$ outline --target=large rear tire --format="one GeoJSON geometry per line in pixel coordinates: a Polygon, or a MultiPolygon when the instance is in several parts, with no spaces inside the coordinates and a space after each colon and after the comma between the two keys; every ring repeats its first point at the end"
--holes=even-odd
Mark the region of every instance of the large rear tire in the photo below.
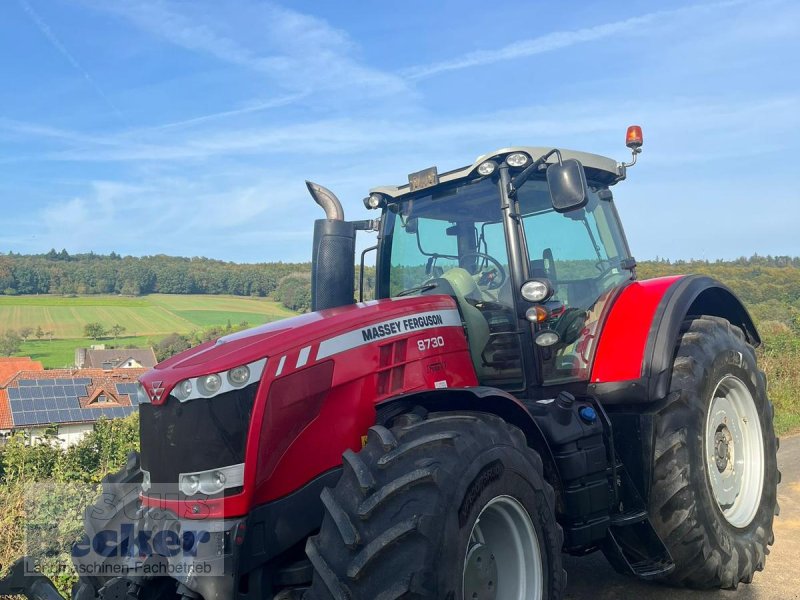
{"type": "Polygon", "coordinates": [[[561,560],[562,532],[555,519],[553,488],[543,479],[541,457],[527,446],[523,432],[492,415],[477,413],[435,413],[426,418],[405,414],[393,428],[371,427],[366,445],[360,453],[345,452],[343,475],[334,489],[326,489],[321,496],[327,510],[318,536],[310,538],[305,549],[315,569],[313,585],[304,598],[308,600],[336,599],[361,600],[428,599],[560,600],[566,579],[561,560]]]}
{"type": "Polygon", "coordinates": [[[671,583],[694,588],[736,588],[740,582],[750,583],[755,571],[762,570],[773,539],[773,519],[777,512],[777,442],[773,427],[773,408],[767,397],[765,376],[757,367],[754,349],[747,343],[741,330],[722,318],[702,316],[684,322],[674,362],[670,393],[656,414],[654,455],[649,509],[652,523],[671,553],[677,568],[665,579],[671,583]]]}

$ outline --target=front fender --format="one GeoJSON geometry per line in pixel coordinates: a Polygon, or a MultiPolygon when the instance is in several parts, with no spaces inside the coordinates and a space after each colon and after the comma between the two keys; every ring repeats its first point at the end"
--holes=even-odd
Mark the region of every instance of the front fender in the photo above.
{"type": "Polygon", "coordinates": [[[557,472],[556,463],[551,447],[541,429],[527,408],[519,399],[500,389],[483,386],[473,387],[432,389],[418,391],[393,397],[377,405],[378,423],[382,424],[397,415],[410,410],[417,405],[429,411],[471,411],[491,413],[522,430],[526,437],[529,446],[537,451],[545,464],[552,469],[551,473],[557,472]]]}
{"type": "Polygon", "coordinates": [[[681,325],[688,315],[709,315],[721,317],[742,329],[751,345],[758,346],[761,340],[753,321],[744,305],[727,286],[710,277],[694,275],[659,278],[632,283],[623,290],[610,310],[598,343],[589,384],[589,391],[606,403],[629,403],[650,402],[664,398],[669,390],[675,349],[679,339],[681,325]]]}

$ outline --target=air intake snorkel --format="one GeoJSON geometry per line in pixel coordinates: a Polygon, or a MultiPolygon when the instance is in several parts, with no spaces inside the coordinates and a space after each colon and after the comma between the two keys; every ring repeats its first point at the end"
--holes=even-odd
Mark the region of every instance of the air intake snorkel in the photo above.
{"type": "Polygon", "coordinates": [[[311,305],[314,311],[346,305],[354,303],[355,267],[355,240],[357,227],[356,223],[344,221],[344,213],[341,203],[333,192],[326,188],[306,180],[306,185],[315,202],[323,208],[326,218],[315,220],[312,253],[311,305]]]}

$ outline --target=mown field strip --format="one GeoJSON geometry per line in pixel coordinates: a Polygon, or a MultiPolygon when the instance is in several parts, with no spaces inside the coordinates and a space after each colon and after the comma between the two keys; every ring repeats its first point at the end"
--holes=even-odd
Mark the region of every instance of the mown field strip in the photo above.
{"type": "Polygon", "coordinates": [[[292,312],[276,302],[260,298],[225,296],[187,296],[153,295],[139,298],[111,296],[95,296],[70,298],[41,296],[0,296],[0,330],[41,327],[45,331],[52,331],[55,338],[82,338],[85,324],[99,322],[108,329],[117,324],[125,328],[125,334],[130,336],[163,335],[174,332],[187,333],[198,328],[246,322],[252,326],[292,316],[292,312]]]}

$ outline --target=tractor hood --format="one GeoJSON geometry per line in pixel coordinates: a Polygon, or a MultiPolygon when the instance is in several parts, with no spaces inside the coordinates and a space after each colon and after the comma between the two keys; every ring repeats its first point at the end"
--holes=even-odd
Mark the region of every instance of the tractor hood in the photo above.
{"type": "Polygon", "coordinates": [[[200,345],[172,357],[158,364],[154,369],[142,376],[141,380],[147,389],[154,382],[167,393],[181,380],[220,372],[277,355],[284,355],[299,347],[311,346],[316,353],[316,343],[342,334],[413,313],[456,308],[455,300],[447,296],[412,297],[371,301],[308,313],[235,333],[200,345]]]}

